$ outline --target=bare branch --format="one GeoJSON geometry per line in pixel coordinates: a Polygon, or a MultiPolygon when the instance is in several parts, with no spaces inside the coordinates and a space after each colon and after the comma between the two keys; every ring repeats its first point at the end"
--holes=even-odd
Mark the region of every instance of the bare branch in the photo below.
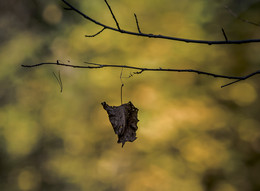
{"type": "Polygon", "coordinates": [[[166,72],[179,72],[192,73],[196,73],[201,75],[205,75],[217,78],[228,79],[235,80],[235,81],[222,86],[221,85],[222,88],[230,85],[240,81],[245,80],[255,75],[260,74],[260,70],[252,73],[248,75],[244,76],[234,76],[222,75],[206,72],[198,70],[190,69],[173,69],[153,68],[145,68],[132,66],[122,65],[114,65],[100,64],[85,62],[83,63],[88,64],[88,66],[78,65],[74,65],[61,63],[57,61],[57,62],[50,63],[52,62],[45,63],[41,63],[33,65],[22,65],[20,66],[30,68],[34,67],[38,67],[44,65],[55,65],[68,67],[77,68],[93,69],[108,68],[125,68],[129,69],[138,70],[137,72],[134,72],[134,74],[140,74],[146,71],[166,72]]]}
{"type": "Polygon", "coordinates": [[[82,16],[86,19],[94,23],[107,29],[122,33],[124,33],[130,35],[145,37],[152,38],[164,39],[178,41],[189,43],[195,43],[212,45],[227,44],[236,44],[255,43],[259,43],[260,41],[260,39],[250,39],[242,40],[216,41],[198,40],[181,38],[177,37],[168,36],[151,34],[136,32],[129,31],[118,28],[119,26],[116,28],[109,26],[97,21],[94,19],[88,16],[73,6],[65,0],[62,0],[67,6],[77,13],[82,16]]]}
{"type": "Polygon", "coordinates": [[[136,23],[137,27],[139,33],[142,33],[140,29],[139,24],[137,17],[138,16],[134,13],[136,23]]]}
{"type": "Polygon", "coordinates": [[[97,34],[91,35],[85,35],[85,37],[94,37],[98,35],[103,32],[106,28],[104,26],[103,29],[96,33],[97,34]]]}
{"type": "Polygon", "coordinates": [[[119,28],[119,23],[118,23],[116,18],[115,15],[114,15],[112,10],[110,6],[107,1],[108,0],[104,0],[109,9],[112,16],[114,20],[119,31],[121,31],[120,26],[119,28]]]}
{"type": "Polygon", "coordinates": [[[243,22],[254,25],[260,27],[260,24],[247,20],[240,17],[235,13],[227,6],[224,6],[231,15],[236,18],[242,21],[243,22]]]}

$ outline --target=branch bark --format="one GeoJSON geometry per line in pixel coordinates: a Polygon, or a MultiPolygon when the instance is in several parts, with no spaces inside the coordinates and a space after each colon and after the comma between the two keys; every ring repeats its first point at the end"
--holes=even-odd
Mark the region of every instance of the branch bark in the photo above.
{"type": "MultiPolygon", "coordinates": [[[[228,40],[222,41],[224,40],[217,41],[219,40],[214,41],[206,40],[202,40],[190,39],[175,37],[162,35],[158,34],[159,35],[144,33],[139,30],[140,28],[138,24],[138,32],[136,32],[125,30],[119,27],[119,23],[118,23],[110,6],[106,0],[105,1],[115,22],[116,22],[117,28],[106,25],[90,17],[79,10],[72,5],[66,0],[61,0],[69,7],[65,9],[67,10],[74,11],[78,14],[82,16],[86,19],[94,23],[95,24],[104,28],[99,34],[104,31],[104,29],[112,30],[120,33],[124,33],[124,34],[137,36],[151,38],[165,39],[169,40],[178,41],[189,43],[205,44],[210,45],[230,44],[236,44],[255,43],[259,43],[260,39],[256,39],[236,40],[228,40]]],[[[91,36],[95,36],[97,35],[93,35],[91,36]]]]}
{"type": "Polygon", "coordinates": [[[31,65],[20,65],[23,67],[30,68],[37,67],[45,65],[55,65],[67,67],[85,69],[92,69],[111,68],[125,68],[134,70],[138,70],[133,74],[140,74],[144,72],[152,71],[157,72],[177,72],[192,73],[196,73],[200,75],[205,75],[210,76],[216,78],[235,80],[231,82],[222,86],[221,87],[221,88],[226,87],[233,84],[252,77],[256,75],[260,74],[260,70],[254,72],[244,76],[234,76],[222,75],[203,71],[191,69],[174,69],[166,68],[168,69],[162,68],[146,68],[133,66],[123,65],[114,65],[100,64],[87,62],[83,62],[88,65],[75,65],[60,63],[57,59],[57,62],[50,62],[42,63],[31,65]]]}

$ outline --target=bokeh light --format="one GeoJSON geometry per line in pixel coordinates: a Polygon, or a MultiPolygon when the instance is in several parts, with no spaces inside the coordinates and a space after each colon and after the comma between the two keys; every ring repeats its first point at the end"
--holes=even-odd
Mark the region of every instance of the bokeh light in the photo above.
{"type": "MultiPolygon", "coordinates": [[[[59,61],[66,64],[83,65],[87,62],[157,68],[193,69],[225,75],[242,76],[258,70],[260,58],[259,53],[260,44],[256,43],[237,45],[222,45],[212,46],[130,36],[106,30],[94,38],[84,37],[97,32],[102,29],[73,12],[65,10],[62,1],[47,1],[18,2],[12,0],[0,2],[0,27],[1,33],[0,62],[0,191],[13,190],[30,191],[39,190],[58,191],[112,190],[139,191],[171,191],[225,191],[260,190],[260,141],[259,96],[260,90],[257,76],[234,84],[224,88],[219,87],[232,81],[225,79],[220,79],[189,73],[155,72],[145,72],[128,77],[136,71],[121,68],[79,69],[54,66],[43,66],[35,68],[22,68],[22,64],[33,64],[59,61]],[[110,105],[121,105],[120,89],[123,82],[123,102],[131,101],[139,110],[137,140],[122,147],[117,141],[106,112],[102,107],[101,102],[105,101],[110,105]],[[61,75],[63,86],[62,94],[53,73],[61,75]]],[[[240,20],[230,14],[224,6],[228,6],[242,18],[258,22],[260,5],[258,1],[213,1],[200,0],[196,1],[156,0],[130,1],[124,0],[114,1],[109,2],[122,28],[131,31],[137,31],[134,15],[136,13],[142,31],[146,33],[163,34],[182,38],[216,40],[225,40],[220,28],[224,28],[229,40],[259,38],[259,27],[240,20]]],[[[115,23],[104,1],[91,0],[74,2],[67,0],[93,18],[108,25],[115,27],[115,23]]]]}

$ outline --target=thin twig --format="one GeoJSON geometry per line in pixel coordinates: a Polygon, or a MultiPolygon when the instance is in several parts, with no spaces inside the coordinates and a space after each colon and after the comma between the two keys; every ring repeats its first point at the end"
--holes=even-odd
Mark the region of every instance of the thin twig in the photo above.
{"type": "Polygon", "coordinates": [[[108,68],[126,68],[135,70],[139,70],[138,71],[133,73],[136,74],[140,74],[146,71],[166,72],[177,72],[194,73],[198,73],[196,74],[211,76],[211,77],[235,80],[235,81],[228,84],[221,86],[224,87],[230,85],[242,80],[245,80],[255,75],[260,74],[260,70],[257,71],[245,76],[234,76],[222,75],[206,72],[198,70],[190,69],[176,69],[152,68],[145,68],[132,66],[122,65],[114,65],[100,64],[85,62],[85,64],[88,64],[88,66],[64,64],[59,62],[52,62],[54,63],[48,62],[50,63],[41,63],[33,65],[22,65],[22,67],[32,68],[34,67],[38,67],[44,65],[56,65],[68,67],[77,68],[93,69],[108,68]],[[90,65],[92,65],[94,66],[89,66],[90,65]]]}
{"type": "Polygon", "coordinates": [[[226,41],[227,43],[228,41],[228,39],[226,34],[223,28],[222,27],[222,32],[226,41]]]}
{"type": "Polygon", "coordinates": [[[247,20],[240,17],[235,13],[227,6],[224,6],[232,16],[242,21],[243,22],[254,25],[260,27],[260,24],[247,20]]]}
{"type": "Polygon", "coordinates": [[[64,10],[74,10],[71,8],[64,8],[64,10]]]}
{"type": "Polygon", "coordinates": [[[226,87],[235,83],[239,82],[243,80],[245,80],[249,78],[258,74],[260,74],[260,70],[257,71],[252,73],[248,75],[241,77],[239,77],[241,78],[229,83],[222,86],[220,87],[222,88],[226,87]]]}
{"type": "Polygon", "coordinates": [[[104,0],[109,9],[112,16],[114,20],[119,31],[121,31],[120,26],[119,28],[119,23],[118,23],[116,18],[110,6],[107,1],[108,0],[104,0]]]}
{"type": "Polygon", "coordinates": [[[221,88],[223,88],[238,82],[242,80],[243,79],[239,79],[237,80],[236,80],[227,84],[221,86],[221,88]]]}
{"type": "Polygon", "coordinates": [[[103,29],[96,33],[97,34],[91,35],[85,35],[85,37],[94,37],[98,35],[103,32],[106,28],[104,26],[103,29]]]}
{"type": "Polygon", "coordinates": [[[137,27],[139,33],[142,33],[140,29],[139,24],[137,17],[138,16],[134,13],[136,23],[137,27]]]}
{"type": "Polygon", "coordinates": [[[120,75],[121,87],[121,106],[123,103],[123,90],[124,84],[122,80],[123,69],[125,68],[122,67],[120,75]]]}
{"type": "Polygon", "coordinates": [[[122,33],[124,33],[130,35],[145,37],[152,38],[164,39],[178,41],[189,43],[195,43],[212,45],[223,44],[235,44],[254,43],[259,43],[260,41],[260,39],[250,39],[242,40],[222,41],[214,41],[200,40],[188,39],[176,37],[160,35],[151,34],[135,32],[124,30],[116,28],[109,26],[97,21],[94,19],[88,16],[73,6],[65,0],[62,0],[66,5],[72,9],[77,13],[82,16],[86,19],[96,24],[97,25],[104,27],[107,29],[122,33]]]}
{"type": "MultiPolygon", "coordinates": [[[[63,88],[63,86],[61,78],[60,72],[59,70],[58,77],[55,73],[54,71],[53,74],[54,76],[58,82],[60,86],[60,91],[62,94],[63,88]]],[[[59,63],[58,61],[57,63],[59,63]]]]}

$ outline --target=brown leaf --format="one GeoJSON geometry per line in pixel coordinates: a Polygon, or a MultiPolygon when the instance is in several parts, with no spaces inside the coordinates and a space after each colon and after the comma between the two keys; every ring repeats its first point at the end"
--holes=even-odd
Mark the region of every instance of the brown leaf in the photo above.
{"type": "Polygon", "coordinates": [[[124,146],[125,142],[130,141],[128,142],[132,142],[136,140],[136,132],[138,128],[137,126],[137,122],[139,121],[137,118],[138,109],[130,102],[123,104],[119,106],[110,106],[105,102],[102,103],[104,109],[106,110],[109,116],[109,119],[113,127],[114,131],[118,136],[118,143],[122,143],[122,147],[124,146]]]}

